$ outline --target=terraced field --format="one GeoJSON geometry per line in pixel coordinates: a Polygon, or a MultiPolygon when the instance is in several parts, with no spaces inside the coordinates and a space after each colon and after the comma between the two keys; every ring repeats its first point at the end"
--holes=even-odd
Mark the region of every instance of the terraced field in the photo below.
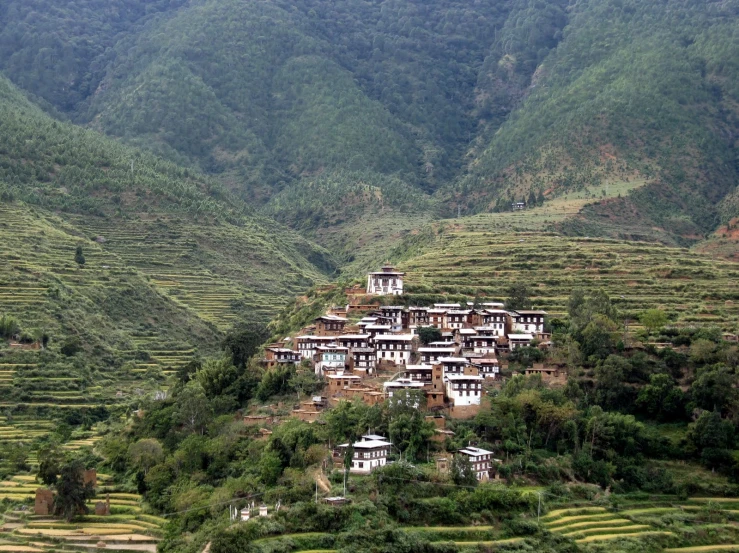
{"type": "Polygon", "coordinates": [[[200,317],[222,330],[228,329],[236,321],[244,318],[245,314],[265,321],[272,317],[290,298],[301,293],[315,282],[325,282],[325,276],[290,252],[295,250],[296,244],[278,242],[275,236],[268,236],[263,228],[255,225],[236,226],[228,224],[208,226],[193,224],[183,218],[160,215],[149,220],[117,221],[113,225],[109,219],[80,218],[74,220],[88,237],[96,239],[104,251],[112,253],[147,276],[154,285],[172,299],[193,310],[200,317]]]}
{"type": "Polygon", "coordinates": [[[582,544],[643,535],[670,535],[670,532],[661,531],[647,524],[638,524],[617,514],[609,513],[603,508],[594,507],[585,509],[565,509],[552,512],[542,518],[543,525],[551,532],[574,539],[578,543],[582,544]]]}
{"type": "MultiPolygon", "coordinates": [[[[155,553],[157,543],[162,535],[166,519],[142,513],[141,498],[135,494],[115,492],[104,476],[98,475],[98,498],[88,504],[94,514],[94,502],[104,500],[108,492],[112,513],[108,516],[87,515],[69,523],[53,517],[31,515],[27,510],[8,511],[4,515],[3,533],[2,551],[13,553],[45,553],[62,549],[72,551],[92,551],[102,549],[117,551],[139,551],[155,553]]],[[[8,500],[27,503],[32,501],[38,485],[32,481],[33,477],[15,476],[11,480],[0,483],[0,497],[8,500]]]]}
{"type": "Polygon", "coordinates": [[[508,285],[523,281],[531,284],[534,304],[556,315],[564,313],[568,296],[573,288],[582,287],[587,290],[603,289],[612,297],[626,317],[635,318],[639,312],[652,307],[663,308],[679,323],[720,326],[734,332],[739,324],[739,264],[716,259],[688,250],[647,243],[588,238],[570,238],[550,233],[517,231],[500,227],[506,218],[494,213],[450,222],[415,255],[399,264],[407,273],[407,291],[410,295],[431,293],[502,298],[508,285]]]}

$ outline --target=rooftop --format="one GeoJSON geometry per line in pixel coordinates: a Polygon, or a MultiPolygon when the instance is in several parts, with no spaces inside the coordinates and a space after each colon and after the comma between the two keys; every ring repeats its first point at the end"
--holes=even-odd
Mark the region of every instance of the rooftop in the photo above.
{"type": "Polygon", "coordinates": [[[477,447],[468,446],[458,451],[465,454],[475,456],[484,455],[488,454],[492,456],[493,452],[477,447]]]}

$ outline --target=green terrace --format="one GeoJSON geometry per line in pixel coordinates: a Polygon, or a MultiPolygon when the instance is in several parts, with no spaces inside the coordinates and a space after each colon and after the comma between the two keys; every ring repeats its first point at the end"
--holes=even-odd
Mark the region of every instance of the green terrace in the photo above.
{"type": "Polygon", "coordinates": [[[406,291],[412,302],[414,295],[441,294],[502,298],[508,285],[524,281],[531,286],[534,305],[556,315],[563,314],[570,292],[577,287],[605,290],[626,316],[632,318],[645,309],[661,308],[680,324],[715,325],[734,331],[739,315],[739,265],[691,251],[657,244],[596,238],[570,238],[550,233],[501,231],[494,226],[499,219],[496,213],[448,223],[418,254],[401,263],[400,267],[406,272],[406,291]]]}

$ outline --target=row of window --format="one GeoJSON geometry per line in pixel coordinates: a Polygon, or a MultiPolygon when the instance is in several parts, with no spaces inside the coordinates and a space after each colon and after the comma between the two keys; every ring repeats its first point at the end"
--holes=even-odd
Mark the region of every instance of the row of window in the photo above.
{"type": "Polygon", "coordinates": [[[402,344],[384,343],[379,345],[377,349],[384,350],[394,350],[411,351],[411,344],[402,344]]]}
{"type": "Polygon", "coordinates": [[[479,383],[453,383],[453,389],[457,390],[458,389],[462,390],[469,389],[473,390],[476,389],[481,389],[483,384],[479,383]]]}
{"type": "Polygon", "coordinates": [[[373,450],[361,452],[354,451],[354,459],[367,459],[382,458],[386,457],[386,450],[382,449],[383,450],[373,450]]]}

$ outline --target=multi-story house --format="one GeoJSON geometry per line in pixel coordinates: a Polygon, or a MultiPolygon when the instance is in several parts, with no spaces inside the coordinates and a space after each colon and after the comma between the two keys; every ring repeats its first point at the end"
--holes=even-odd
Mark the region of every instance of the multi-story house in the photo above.
{"type": "Polygon", "coordinates": [[[413,345],[413,340],[414,336],[411,334],[385,334],[375,336],[374,340],[376,351],[376,359],[378,363],[382,361],[391,361],[398,365],[407,365],[410,361],[413,345]]]}

